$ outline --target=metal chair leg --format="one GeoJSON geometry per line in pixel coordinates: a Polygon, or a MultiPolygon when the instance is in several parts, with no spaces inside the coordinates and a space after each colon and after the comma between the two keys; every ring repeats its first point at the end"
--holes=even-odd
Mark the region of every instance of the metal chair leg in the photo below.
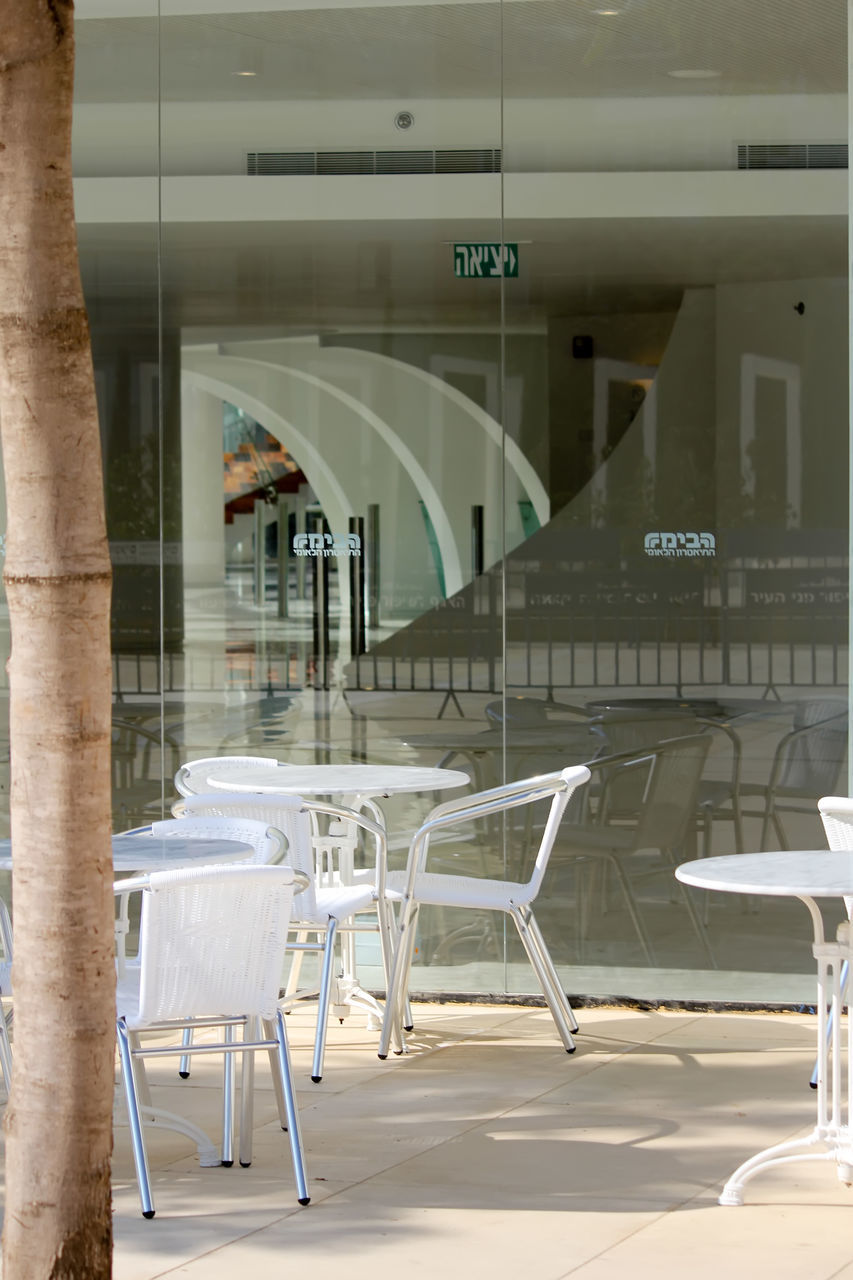
{"type": "MultiPolygon", "coordinates": [[[[180,1059],[178,1073],[183,1080],[189,1078],[190,1072],[190,1059],[189,1055],[182,1055],[180,1059]]],[[[182,1034],[182,1045],[186,1047],[191,1047],[193,1040],[193,1033],[192,1028],[186,1027],[182,1034]]]]}
{"type": "Polygon", "coordinates": [[[549,979],[562,1007],[572,1033],[579,1032],[579,1025],[559,977],[538,923],[531,909],[527,907],[526,914],[526,920],[528,931],[536,946],[549,979]]]}
{"type": "Polygon", "coordinates": [[[299,1118],[294,1091],[292,1069],[284,1021],[281,1011],[277,1009],[273,1026],[275,1037],[278,1044],[277,1065],[284,1098],[288,1124],[288,1133],[297,1188],[298,1202],[302,1205],[307,1205],[310,1201],[299,1118]]]}
{"type": "Polygon", "coordinates": [[[317,1023],[311,1078],[314,1083],[319,1083],[322,1078],[331,989],[334,974],[335,948],[338,922],[330,918],[328,926],[319,991],[317,1023]]]}
{"type": "Polygon", "coordinates": [[[513,919],[526,952],[538,979],[550,1011],[567,1053],[574,1053],[576,1046],[570,1030],[570,1019],[566,1016],[565,997],[553,983],[551,974],[543,959],[542,953],[539,948],[541,937],[536,938],[529,929],[529,910],[526,916],[521,908],[515,907],[509,913],[513,919]]]}
{"type": "Polygon", "coordinates": [[[389,1048],[393,1041],[395,1054],[404,1050],[401,1027],[404,1005],[407,1000],[408,979],[414,942],[418,908],[416,903],[410,901],[401,907],[391,977],[386,994],[385,1012],[377,1055],[384,1060],[388,1055],[389,1048]]]}
{"type": "Polygon", "coordinates": [[[144,1142],[135,1078],[133,1057],[126,1027],[123,1020],[119,1019],[117,1023],[117,1031],[122,1077],[129,1122],[134,1162],[142,1209],[142,1216],[148,1219],[153,1218],[155,1211],[151,1192],[149,1167],[144,1142]]]}
{"type": "MultiPolygon", "coordinates": [[[[231,1167],[233,1163],[234,1117],[235,1091],[235,1054],[227,1051],[224,1055],[223,1072],[223,1105],[221,1163],[226,1167],[231,1167]]],[[[224,1042],[231,1045],[234,1041],[234,1027],[229,1025],[224,1028],[224,1042]]]]}
{"type": "MultiPolygon", "coordinates": [[[[238,1159],[241,1167],[249,1167],[252,1161],[254,1100],[255,1056],[254,1052],[246,1052],[241,1057],[240,1089],[241,1097],[238,1159]]],[[[258,1019],[250,1019],[244,1030],[244,1037],[254,1039],[260,1039],[258,1019]]]]}

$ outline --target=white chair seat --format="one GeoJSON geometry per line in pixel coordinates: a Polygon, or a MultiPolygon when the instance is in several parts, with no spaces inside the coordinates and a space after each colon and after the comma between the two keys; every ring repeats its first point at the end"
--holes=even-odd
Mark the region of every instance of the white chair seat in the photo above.
{"type": "MultiPolygon", "coordinates": [[[[344,885],[320,888],[315,891],[316,911],[310,918],[317,923],[323,923],[329,919],[344,920],[357,913],[369,910],[376,901],[376,892],[372,884],[344,885]]],[[[297,901],[295,905],[297,918],[302,919],[297,901]]]]}
{"type": "MultiPolygon", "coordinates": [[[[452,874],[426,873],[419,874],[417,884],[417,900],[423,905],[475,908],[483,910],[509,911],[512,905],[521,906],[527,905],[532,899],[533,895],[529,885],[525,884],[452,874]]],[[[406,882],[406,871],[397,871],[387,874],[386,889],[402,897],[406,882]]]]}

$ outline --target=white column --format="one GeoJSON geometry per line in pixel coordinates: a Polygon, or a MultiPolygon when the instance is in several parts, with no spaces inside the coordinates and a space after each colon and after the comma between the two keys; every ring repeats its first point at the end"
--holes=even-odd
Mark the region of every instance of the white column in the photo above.
{"type": "Polygon", "coordinates": [[[184,588],[224,586],[225,556],[223,470],[223,407],[221,399],[184,383],[182,390],[181,416],[182,528],[184,588]]]}

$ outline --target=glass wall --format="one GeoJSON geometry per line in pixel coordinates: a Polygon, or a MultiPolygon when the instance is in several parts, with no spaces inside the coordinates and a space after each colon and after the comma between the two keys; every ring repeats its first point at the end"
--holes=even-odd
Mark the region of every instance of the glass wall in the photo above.
{"type": "MultiPolygon", "coordinates": [[[[114,571],[114,823],[117,830],[168,812],[179,761],[223,754],[273,756],[291,763],[451,764],[477,788],[585,761],[593,778],[560,831],[537,914],[570,994],[651,999],[801,1002],[813,987],[807,920],[797,902],[681,895],[671,865],[692,856],[823,843],[815,799],[847,789],[848,377],[846,5],[840,0],[628,0],[306,1],[79,0],[75,169],[83,276],[92,321],[114,571]]],[[[535,993],[535,980],[500,918],[424,910],[413,987],[426,991],[535,993]]],[[[457,832],[434,850],[442,869],[520,877],[536,849],[537,821],[457,832]]],[[[403,865],[408,836],[440,791],[383,800],[395,865],[403,865]]],[[[365,986],[381,987],[377,953],[366,940],[357,957],[365,986]]]]}

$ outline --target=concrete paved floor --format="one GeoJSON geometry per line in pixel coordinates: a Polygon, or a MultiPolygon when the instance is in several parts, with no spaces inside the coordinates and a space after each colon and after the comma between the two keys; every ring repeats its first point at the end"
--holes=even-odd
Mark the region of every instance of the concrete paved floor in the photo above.
{"type": "MultiPolygon", "coordinates": [[[[163,1276],[208,1280],[238,1276],[264,1280],[302,1273],[314,1280],[355,1280],[400,1272],[419,1277],[463,1276],[468,1280],[535,1280],[687,1277],[696,1280],[774,1275],[774,1280],[853,1280],[853,1237],[849,1227],[853,1192],[838,1182],[833,1164],[809,1163],[774,1171],[749,1182],[743,1208],[720,1208],[715,1199],[728,1173],[759,1148],[811,1130],[815,1095],[807,1086],[814,1050],[814,1019],[801,1015],[645,1012],[616,1008],[581,1010],[577,1053],[564,1054],[546,1011],[513,1006],[418,1006],[409,1055],[382,1063],[375,1056],[376,1037],[358,1014],[331,1029],[324,1081],[315,1086],[308,1079],[313,1022],[309,1006],[288,1018],[313,1200],[306,1209],[296,1204],[286,1139],[278,1125],[266,1068],[259,1063],[254,1162],[250,1169],[201,1169],[186,1139],[160,1131],[149,1138],[157,1216],[149,1222],[140,1217],[126,1127],[117,1128],[115,1164],[115,1280],[149,1280],[163,1276]]],[[[199,1057],[190,1080],[182,1083],[162,1059],[151,1073],[159,1103],[203,1122],[214,1135],[219,1099],[217,1066],[199,1057]]]]}

